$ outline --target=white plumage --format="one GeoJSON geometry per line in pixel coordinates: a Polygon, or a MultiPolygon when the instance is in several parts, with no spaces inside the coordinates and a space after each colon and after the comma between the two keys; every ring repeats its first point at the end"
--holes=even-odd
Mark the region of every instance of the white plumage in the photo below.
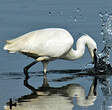
{"type": "Polygon", "coordinates": [[[71,46],[72,48],[73,43],[73,39],[70,34],[66,31],[62,29],[44,29],[42,30],[34,31],[26,34],[15,39],[11,40],[7,40],[7,44],[8,43],[4,48],[5,50],[9,50],[9,52],[18,52],[18,51],[20,52],[33,53],[37,55],[37,57],[40,56],[48,56],[53,58],[54,57],[59,57],[61,56],[70,49],[71,46]]]}
{"type": "Polygon", "coordinates": [[[73,38],[69,32],[64,29],[56,28],[47,28],[49,29],[44,29],[38,30],[31,32],[25,34],[17,38],[10,40],[5,41],[7,42],[5,46],[4,45],[4,50],[8,50],[11,53],[19,52],[24,54],[37,60],[35,61],[26,67],[25,66],[25,70],[28,70],[31,66],[40,61],[42,61],[44,66],[44,73],[46,73],[46,70],[48,62],[52,60],[57,59],[74,60],[79,58],[82,56],[83,56],[85,49],[85,45],[87,46],[92,57],[93,59],[94,55],[94,49],[97,49],[96,43],[95,42],[90,36],[86,35],[81,36],[78,40],[76,44],[76,50],[73,50],[72,45],[73,47],[73,42],[74,42],[73,38]]]}

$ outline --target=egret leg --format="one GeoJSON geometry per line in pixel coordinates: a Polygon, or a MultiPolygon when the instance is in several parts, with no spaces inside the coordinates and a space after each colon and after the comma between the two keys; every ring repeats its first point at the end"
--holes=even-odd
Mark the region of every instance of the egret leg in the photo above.
{"type": "Polygon", "coordinates": [[[48,61],[43,61],[43,69],[45,75],[47,71],[48,61]]]}
{"type": "Polygon", "coordinates": [[[25,67],[24,68],[24,73],[27,79],[29,78],[28,71],[29,68],[34,65],[39,61],[36,60],[34,61],[25,67]]]}
{"type": "Polygon", "coordinates": [[[44,71],[43,82],[44,86],[48,87],[49,85],[47,79],[47,74],[46,76],[47,71],[48,61],[44,61],[42,62],[43,64],[43,73],[44,71]]]}
{"type": "Polygon", "coordinates": [[[42,87],[48,88],[49,86],[47,78],[47,75],[45,73],[43,77],[43,82],[42,87]]]}

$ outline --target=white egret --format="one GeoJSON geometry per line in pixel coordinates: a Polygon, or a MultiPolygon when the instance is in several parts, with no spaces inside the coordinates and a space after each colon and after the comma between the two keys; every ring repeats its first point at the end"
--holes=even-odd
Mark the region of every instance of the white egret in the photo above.
{"type": "Polygon", "coordinates": [[[6,43],[5,47],[4,45],[4,50],[8,50],[11,53],[19,52],[35,59],[32,63],[28,65],[24,68],[24,72],[26,75],[27,78],[28,76],[27,72],[29,68],[38,62],[43,62],[44,74],[46,74],[48,62],[56,59],[73,60],[75,60],[79,58],[84,55],[85,50],[85,46],[87,46],[91,56],[94,62],[94,50],[98,49],[97,48],[97,46],[95,42],[90,36],[86,34],[81,36],[77,41],[76,45],[76,49],[75,51],[72,47],[74,42],[74,40],[72,36],[67,30],[59,28],[46,28],[48,29],[35,30],[37,31],[30,32],[23,35],[17,38],[11,40],[7,40],[6,43]]]}

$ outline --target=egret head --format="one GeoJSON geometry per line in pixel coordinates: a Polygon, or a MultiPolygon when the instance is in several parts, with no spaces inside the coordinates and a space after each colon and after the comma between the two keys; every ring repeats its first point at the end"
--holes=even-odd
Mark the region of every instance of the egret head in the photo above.
{"type": "Polygon", "coordinates": [[[91,56],[92,58],[93,63],[96,63],[97,62],[97,58],[96,54],[97,48],[96,42],[91,38],[87,39],[89,40],[87,45],[91,56]]]}
{"type": "Polygon", "coordinates": [[[96,51],[97,53],[97,48],[93,48],[95,49],[89,50],[91,55],[93,64],[95,64],[95,66],[97,62],[97,58],[96,51]]]}

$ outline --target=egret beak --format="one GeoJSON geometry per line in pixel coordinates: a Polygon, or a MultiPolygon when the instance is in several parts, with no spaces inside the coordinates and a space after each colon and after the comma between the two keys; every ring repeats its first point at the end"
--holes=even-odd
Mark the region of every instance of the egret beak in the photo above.
{"type": "Polygon", "coordinates": [[[96,53],[97,49],[94,49],[93,51],[94,55],[93,59],[94,67],[95,69],[97,66],[97,57],[96,53]]]}

